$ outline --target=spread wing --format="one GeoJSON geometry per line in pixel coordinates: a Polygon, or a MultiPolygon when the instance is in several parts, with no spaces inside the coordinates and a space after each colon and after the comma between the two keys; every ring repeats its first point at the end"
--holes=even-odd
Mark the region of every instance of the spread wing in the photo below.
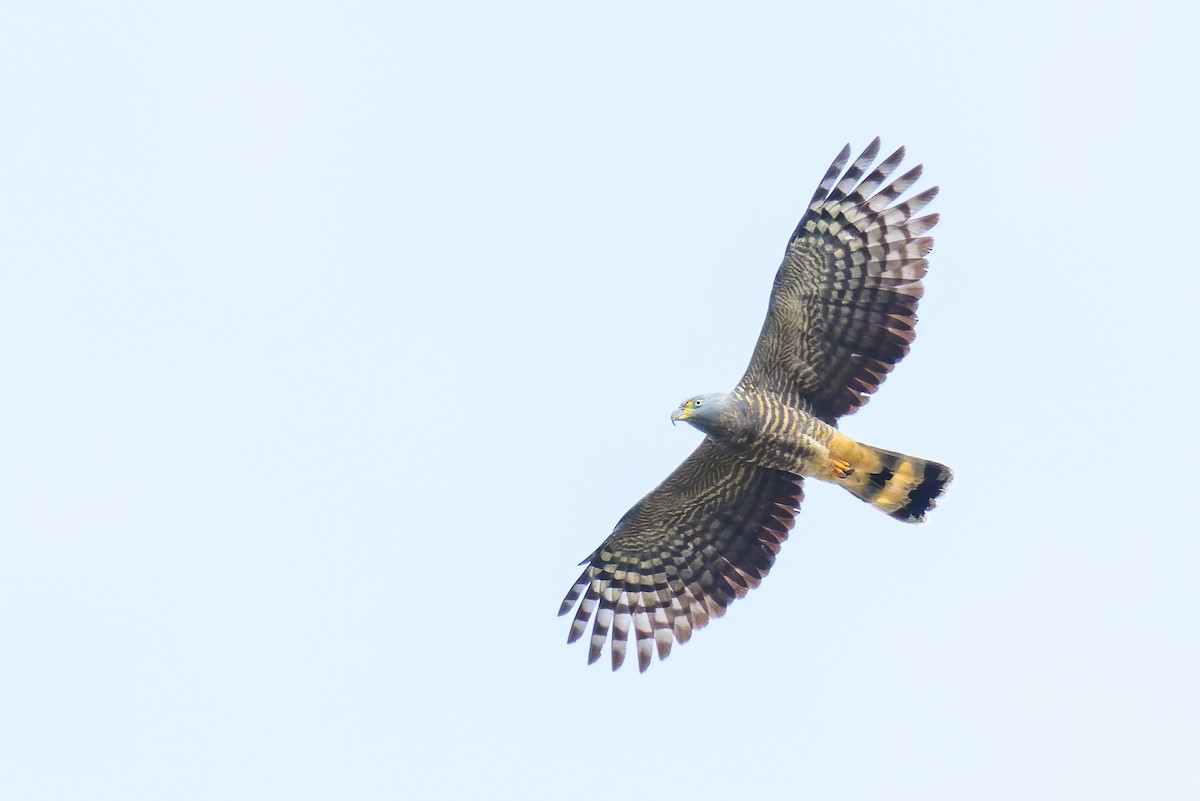
{"type": "Polygon", "coordinates": [[[895,201],[919,179],[923,167],[919,165],[887,184],[903,157],[905,149],[900,148],[863,179],[878,153],[880,142],[877,137],[843,175],[851,150],[846,146],[828,170],[791,238],[774,282],[767,317],[743,382],[774,391],[793,402],[807,402],[815,414],[830,423],[862,406],[908,350],[914,336],[917,304],[923,293],[922,278],[928,269],[925,256],[932,249],[933,239],[924,235],[938,222],[938,214],[913,217],[938,194],[935,186],[899,204],[895,201]]]}
{"type": "Polygon", "coordinates": [[[803,494],[800,478],[784,472],[752,466],[707,438],[670,476],[625,514],[606,541],[582,563],[588,565],[564,599],[559,614],[565,614],[580,602],[567,640],[572,643],[582,637],[594,612],[588,663],[597,661],[611,629],[612,665],[615,671],[624,661],[630,627],[634,630],[640,671],[646,670],[656,647],[660,659],[668,655],[674,639],[685,643],[693,632],[724,613],[729,604],[755,587],[768,572],[791,527],[803,494]]]}

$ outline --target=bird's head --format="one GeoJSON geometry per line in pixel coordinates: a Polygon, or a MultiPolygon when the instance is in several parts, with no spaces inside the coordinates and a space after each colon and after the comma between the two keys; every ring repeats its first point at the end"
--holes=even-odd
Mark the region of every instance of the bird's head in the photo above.
{"type": "Polygon", "coordinates": [[[723,392],[689,397],[673,411],[671,418],[672,422],[681,421],[687,422],[699,429],[707,432],[716,424],[721,413],[725,406],[727,395],[723,392]]]}

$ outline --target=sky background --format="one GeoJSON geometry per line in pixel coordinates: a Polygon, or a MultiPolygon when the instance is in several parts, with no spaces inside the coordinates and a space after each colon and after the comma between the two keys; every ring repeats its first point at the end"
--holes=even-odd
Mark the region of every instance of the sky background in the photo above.
{"type": "Polygon", "coordinates": [[[1200,546],[1197,522],[1196,327],[1200,312],[1195,213],[1199,12],[1186,3],[954,3],[613,3],[5,3],[0,14],[0,653],[0,796],[9,799],[781,798],[850,799],[1193,799],[1200,796],[1200,546]],[[590,666],[555,611],[584,557],[701,439],[667,419],[685,395],[729,389],[747,364],[785,242],[827,165],[846,141],[859,150],[876,134],[924,165],[941,215],[915,347],[868,406],[842,426],[863,441],[947,462],[958,478],[925,527],[904,527],[835,488],[811,483],[797,526],[765,584],[645,674],[590,666]]]}

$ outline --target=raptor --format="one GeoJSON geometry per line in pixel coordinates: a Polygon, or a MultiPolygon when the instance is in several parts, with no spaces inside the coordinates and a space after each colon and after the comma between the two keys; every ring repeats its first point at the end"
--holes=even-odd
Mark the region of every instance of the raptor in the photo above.
{"type": "Polygon", "coordinates": [[[928,235],[939,215],[915,216],[937,195],[937,186],[900,201],[922,174],[921,164],[892,180],[905,154],[901,147],[871,171],[881,145],[877,137],[849,167],[849,144],[835,158],[790,239],[772,289],[766,319],[745,374],[730,392],[689,396],[670,416],[699,428],[707,437],[682,464],[622,517],[611,534],[582,564],[587,565],[562,602],[560,616],[577,607],[567,642],[582,638],[591,622],[588,662],[595,663],[609,640],[614,671],[623,664],[632,630],[640,669],[645,672],[656,651],[660,659],[761,582],[773,564],[799,510],[805,476],[833,483],[896,519],[910,523],[921,522],[953,477],[943,464],[859,443],[837,429],[839,419],[860,409],[910,348],[933,240],[928,235]]]}

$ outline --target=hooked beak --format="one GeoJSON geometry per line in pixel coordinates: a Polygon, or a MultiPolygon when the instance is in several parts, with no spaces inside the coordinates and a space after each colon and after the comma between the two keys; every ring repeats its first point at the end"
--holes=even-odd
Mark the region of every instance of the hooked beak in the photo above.
{"type": "Polygon", "coordinates": [[[682,420],[685,421],[691,416],[691,410],[687,408],[677,408],[671,415],[671,420],[673,425],[678,421],[682,420]]]}

